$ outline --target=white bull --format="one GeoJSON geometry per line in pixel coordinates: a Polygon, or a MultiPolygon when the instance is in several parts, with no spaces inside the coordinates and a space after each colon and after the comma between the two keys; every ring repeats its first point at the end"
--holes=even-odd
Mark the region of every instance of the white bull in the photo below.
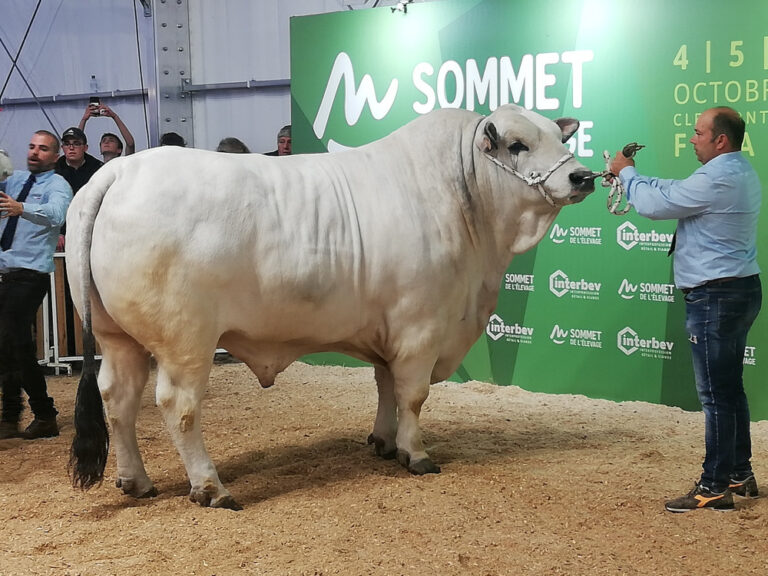
{"type": "Polygon", "coordinates": [[[86,488],[102,480],[109,439],[101,405],[103,397],[116,448],[118,486],[135,498],[157,494],[138,451],[135,424],[152,354],[157,362],[156,400],[189,475],[192,500],[205,506],[238,508],[206,452],[201,433],[201,403],[216,348],[223,347],[245,362],[265,387],[298,356],[320,351],[342,352],[374,364],[379,401],[371,441],[379,457],[395,457],[414,474],[440,472],[423,448],[418,418],[431,384],[449,377],[481,334],[495,306],[501,278],[513,257],[540,241],[562,206],[580,201],[594,189],[594,174],[574,159],[563,144],[577,129],[578,121],[564,118],[556,122],[509,104],[486,117],[462,110],[439,110],[418,119],[382,139],[360,148],[337,153],[273,158],[256,155],[233,155],[172,147],[151,150],[107,163],[75,197],[68,212],[67,263],[73,300],[83,317],[87,350],[77,401],[71,462],[74,484],[86,488]],[[91,322],[103,356],[97,386],[92,361],[91,322]]]}

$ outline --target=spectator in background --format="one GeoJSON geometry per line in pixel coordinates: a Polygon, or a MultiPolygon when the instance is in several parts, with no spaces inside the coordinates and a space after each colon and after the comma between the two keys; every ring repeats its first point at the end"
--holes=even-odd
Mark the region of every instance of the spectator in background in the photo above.
{"type": "Polygon", "coordinates": [[[56,162],[55,171],[66,179],[75,194],[104,163],[87,153],[88,147],[86,134],[79,128],[71,127],[64,131],[61,140],[64,153],[56,162]]]}
{"type": "Polygon", "coordinates": [[[183,137],[177,133],[173,132],[168,132],[161,135],[160,140],[160,146],[173,146],[186,147],[186,143],[183,137]]]}
{"type": "Polygon", "coordinates": [[[242,153],[249,154],[250,152],[249,148],[241,141],[234,137],[224,137],[219,143],[216,149],[217,152],[234,153],[242,153]]]}
{"type": "Polygon", "coordinates": [[[264,155],[279,156],[292,155],[291,125],[286,125],[278,131],[277,140],[277,149],[264,155]]]}
{"type": "MultiPolygon", "coordinates": [[[[100,141],[100,150],[104,163],[122,155],[123,153],[123,144],[119,137],[113,133],[106,132],[102,135],[100,141]]],[[[126,151],[125,156],[132,154],[134,151],[133,146],[130,151],[126,151]]]]}
{"type": "MultiPolygon", "coordinates": [[[[104,163],[87,153],[88,148],[86,135],[80,128],[71,127],[64,131],[61,138],[64,155],[60,156],[55,165],[55,171],[65,179],[70,185],[74,194],[89,181],[91,177],[104,163]]],[[[61,252],[64,248],[64,236],[66,232],[66,227],[62,225],[58,248],[61,252]]]]}
{"type": "MultiPolygon", "coordinates": [[[[86,123],[91,117],[108,117],[113,119],[120,133],[125,141],[125,156],[135,153],[135,142],[131,133],[117,114],[111,108],[104,104],[89,104],[82,118],[78,127],[82,131],[84,131],[86,123]]],[[[104,133],[101,138],[100,143],[100,152],[105,162],[120,156],[123,152],[123,143],[118,136],[112,133],[104,133]]]]}
{"type": "MultiPolygon", "coordinates": [[[[75,195],[104,163],[87,153],[88,147],[86,134],[79,127],[70,127],[62,135],[62,146],[64,154],[56,162],[55,171],[67,181],[75,195]]],[[[75,314],[69,284],[64,282],[64,321],[68,334],[74,334],[74,329],[79,329],[75,320],[75,314]]],[[[61,225],[56,251],[65,251],[66,224],[61,225]]]]}
{"type": "Polygon", "coordinates": [[[40,130],[33,135],[28,148],[27,161],[28,171],[15,171],[7,180],[7,193],[0,193],[0,331],[0,380],[2,387],[2,419],[0,423],[0,439],[20,436],[29,439],[57,436],[59,432],[56,420],[57,411],[52,398],[48,396],[45,378],[36,357],[35,343],[30,330],[50,283],[49,273],[54,270],[53,257],[59,235],[59,227],[63,224],[72,196],[70,185],[60,176],[53,172],[59,152],[59,142],[56,136],[48,131],[40,130]],[[23,433],[19,431],[20,417],[23,409],[22,390],[26,392],[35,418],[23,433]]]}

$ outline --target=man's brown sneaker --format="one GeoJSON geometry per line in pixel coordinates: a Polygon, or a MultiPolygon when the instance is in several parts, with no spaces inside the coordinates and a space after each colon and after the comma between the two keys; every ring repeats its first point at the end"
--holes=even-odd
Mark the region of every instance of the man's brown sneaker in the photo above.
{"type": "Polygon", "coordinates": [[[734,510],[734,506],[733,497],[731,491],[727,489],[723,492],[719,493],[711,491],[709,488],[696,484],[694,488],[686,495],[665,503],[666,510],[672,512],[686,512],[702,508],[706,508],[721,511],[729,511],[734,510]]]}
{"type": "Polygon", "coordinates": [[[730,480],[729,489],[733,494],[743,497],[752,498],[758,498],[759,496],[758,486],[754,475],[751,475],[743,480],[732,479],[730,480]]]}

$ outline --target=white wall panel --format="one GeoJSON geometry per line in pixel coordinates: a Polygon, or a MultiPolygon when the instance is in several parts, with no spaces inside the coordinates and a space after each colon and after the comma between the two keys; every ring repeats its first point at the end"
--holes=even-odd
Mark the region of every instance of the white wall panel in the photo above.
{"type": "MultiPolygon", "coordinates": [[[[49,129],[59,134],[67,127],[78,124],[88,100],[91,74],[96,77],[103,101],[115,109],[134,135],[138,150],[147,148],[163,129],[155,104],[156,64],[153,17],[146,17],[140,0],[42,0],[18,61],[20,74],[14,70],[0,99],[0,147],[8,149],[17,168],[25,168],[26,149],[31,135],[36,129],[49,129]],[[144,87],[149,93],[146,101],[138,95],[119,96],[122,90],[136,93],[144,87]],[[42,100],[40,106],[32,99],[33,94],[42,100]],[[139,53],[144,73],[139,73],[139,53]],[[28,89],[21,75],[30,83],[28,89]]],[[[237,136],[255,152],[275,150],[277,130],[290,122],[290,17],[309,14],[394,4],[394,0],[170,0],[152,0],[170,5],[188,2],[191,69],[187,77],[190,84],[205,87],[191,94],[194,146],[213,150],[223,136],[237,136]],[[276,86],[242,89],[210,89],[212,84],[243,82],[250,80],[274,82],[276,86]]],[[[12,55],[8,56],[0,46],[0,81],[4,81],[11,70],[11,64],[38,3],[34,0],[0,0],[0,37],[12,55]]],[[[85,126],[93,154],[98,157],[98,140],[103,131],[117,132],[114,123],[106,118],[92,118],[85,126]]]]}
{"type": "MultiPolygon", "coordinates": [[[[290,50],[289,23],[292,16],[343,10],[344,4],[338,0],[228,0],[224,2],[207,2],[203,0],[190,0],[190,38],[192,61],[192,84],[211,84],[252,80],[275,81],[290,79],[290,50]]],[[[196,147],[214,149],[222,136],[234,136],[243,140],[253,152],[264,152],[276,149],[276,136],[279,129],[290,122],[290,87],[286,86],[261,89],[243,89],[196,93],[193,102],[196,147]]]]}
{"type": "MultiPolygon", "coordinates": [[[[146,87],[151,86],[154,73],[154,57],[150,19],[144,17],[140,2],[136,2],[138,14],[138,32],[134,15],[134,3],[123,0],[42,0],[18,60],[20,73],[13,71],[0,102],[0,147],[10,150],[16,168],[25,168],[26,149],[31,135],[36,129],[48,129],[59,134],[68,127],[79,123],[91,91],[90,83],[91,75],[96,76],[99,92],[139,91],[142,86],[139,65],[138,47],[140,47],[146,87]],[[34,102],[33,95],[41,99],[42,107],[34,102]],[[32,91],[23,83],[22,74],[32,91]],[[23,99],[30,99],[29,103],[18,103],[23,99]]],[[[38,3],[31,0],[2,0],[0,7],[0,38],[14,57],[38,3]]],[[[101,98],[118,113],[131,130],[140,149],[148,146],[144,104],[139,96],[121,98],[109,95],[101,98]]],[[[98,140],[103,131],[117,132],[114,122],[106,118],[95,118],[88,121],[86,128],[92,153],[98,157],[98,140]]],[[[0,79],[4,82],[11,69],[11,58],[0,48],[0,79]]]]}

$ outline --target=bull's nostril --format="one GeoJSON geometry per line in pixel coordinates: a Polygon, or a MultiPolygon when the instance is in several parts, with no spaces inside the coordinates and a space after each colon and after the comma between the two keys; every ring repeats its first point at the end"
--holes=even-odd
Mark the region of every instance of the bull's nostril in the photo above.
{"type": "Polygon", "coordinates": [[[586,170],[579,170],[569,174],[569,179],[572,184],[577,187],[584,187],[594,183],[594,173],[590,171],[586,170]]]}

